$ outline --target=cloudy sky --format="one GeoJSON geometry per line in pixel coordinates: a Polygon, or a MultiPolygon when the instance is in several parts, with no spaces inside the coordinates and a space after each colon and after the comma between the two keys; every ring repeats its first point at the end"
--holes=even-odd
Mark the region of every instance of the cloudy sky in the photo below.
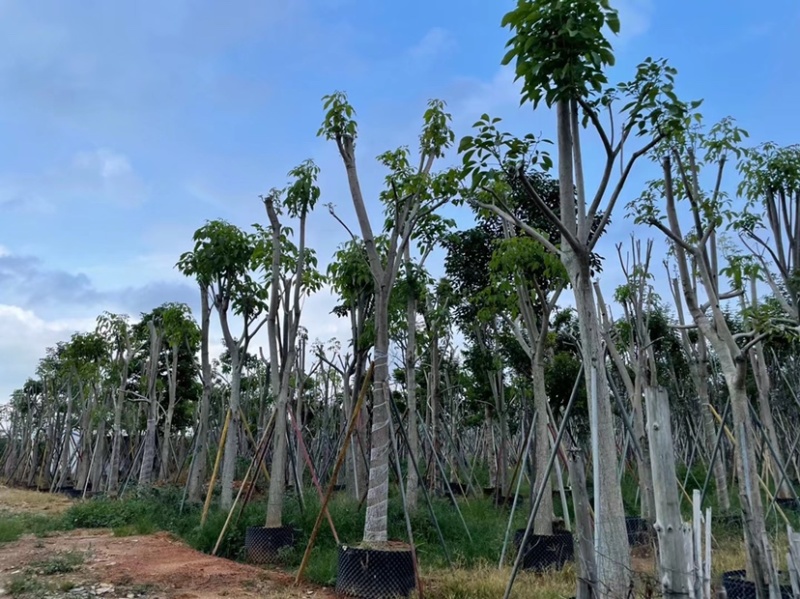
{"type": "MultiPolygon", "coordinates": [[[[179,254],[191,247],[191,233],[207,219],[223,218],[243,227],[266,220],[257,195],[285,183],[287,170],[309,157],[322,167],[323,202],[333,202],[344,219],[354,222],[342,167],[334,148],[315,136],[322,117],[320,96],[338,89],[346,91],[357,110],[362,134],[358,146],[365,189],[374,198],[384,174],[372,161],[382,151],[415,141],[426,100],[435,96],[447,101],[460,136],[482,112],[504,117],[513,131],[552,134],[551,115],[518,108],[518,92],[508,71],[499,67],[507,34],[498,25],[511,0],[408,0],[402,3],[359,0],[187,0],[120,2],[93,0],[0,0],[0,403],[31,374],[46,349],[76,330],[90,329],[103,309],[137,315],[169,300],[196,304],[197,288],[173,269],[179,254]]],[[[615,42],[619,62],[612,77],[623,78],[645,56],[666,57],[679,71],[679,91],[685,98],[705,98],[704,112],[710,120],[733,114],[755,141],[797,142],[800,138],[797,115],[800,9],[795,0],[674,2],[650,0],[617,0],[624,32],[615,42]]],[[[312,337],[344,336],[345,323],[328,314],[335,300],[327,290],[307,302],[304,321],[312,337]]],[[[309,237],[324,264],[344,234],[323,208],[313,218],[309,237]]],[[[606,244],[625,239],[629,231],[620,212],[606,244]]],[[[639,171],[630,184],[634,197],[648,173],[639,171]]],[[[465,224],[466,214],[451,213],[465,224]]]]}

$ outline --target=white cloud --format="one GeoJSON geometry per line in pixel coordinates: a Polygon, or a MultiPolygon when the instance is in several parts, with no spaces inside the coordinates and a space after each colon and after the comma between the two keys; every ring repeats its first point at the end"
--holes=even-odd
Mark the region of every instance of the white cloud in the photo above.
{"type": "Polygon", "coordinates": [[[133,175],[133,170],[128,159],[123,155],[114,152],[108,149],[103,148],[89,152],[80,152],[75,155],[73,159],[73,166],[78,169],[87,171],[93,174],[99,173],[103,179],[111,179],[117,177],[123,177],[133,175]]]}
{"type": "Polygon", "coordinates": [[[453,49],[456,45],[455,40],[451,33],[446,29],[439,27],[434,27],[427,31],[423,38],[408,50],[408,54],[411,59],[417,62],[423,62],[427,63],[453,49]]]}
{"type": "Polygon", "coordinates": [[[0,304],[0,363],[4,364],[0,372],[0,403],[5,403],[14,389],[19,388],[27,378],[33,376],[39,361],[45,354],[46,348],[55,346],[56,342],[68,340],[74,332],[92,330],[96,324],[93,318],[61,319],[47,321],[32,311],[14,305],[0,304]]]}
{"type": "Polygon", "coordinates": [[[144,201],[146,194],[145,186],[134,171],[128,158],[124,155],[108,148],[100,148],[95,150],[78,152],[73,157],[69,170],[64,175],[78,188],[99,196],[106,202],[120,203],[124,205],[137,205],[144,201]]]}
{"type": "Polygon", "coordinates": [[[148,193],[146,186],[135,171],[129,159],[123,154],[107,148],[76,152],[67,163],[57,164],[31,176],[0,175],[0,204],[10,208],[43,214],[51,214],[67,203],[81,203],[88,200],[108,205],[113,204],[130,207],[139,205],[146,200],[148,193]],[[60,198],[56,202],[52,198],[60,198]]]}

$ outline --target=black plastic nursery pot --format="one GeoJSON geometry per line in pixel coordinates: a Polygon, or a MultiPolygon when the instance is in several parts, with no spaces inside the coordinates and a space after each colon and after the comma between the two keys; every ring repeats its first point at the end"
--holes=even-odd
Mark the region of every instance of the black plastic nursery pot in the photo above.
{"type": "Polygon", "coordinates": [[[57,492],[65,495],[69,497],[74,499],[76,498],[80,498],[83,494],[82,490],[77,489],[73,486],[64,486],[57,489],[57,492]]]}
{"type": "Polygon", "coordinates": [[[775,502],[781,509],[785,511],[800,512],[800,500],[793,498],[776,498],[775,502]]]}
{"type": "MultiPolygon", "coordinates": [[[[722,584],[726,592],[727,599],[756,599],[756,587],[755,582],[746,579],[746,570],[735,570],[722,573],[722,584]]],[[[791,585],[782,585],[780,588],[782,599],[792,599],[793,595],[791,585]]]]}
{"type": "Polygon", "coordinates": [[[409,596],[416,586],[413,554],[410,545],[399,543],[390,543],[381,548],[365,548],[340,545],[338,549],[338,566],[335,590],[338,594],[363,599],[389,599],[409,596]]]}
{"type": "Polygon", "coordinates": [[[467,495],[468,491],[468,487],[459,482],[449,482],[450,488],[454,496],[462,496],[467,495]]]}
{"type": "Polygon", "coordinates": [[[646,520],[640,517],[627,517],[625,518],[628,541],[630,546],[640,546],[648,544],[651,539],[651,530],[646,520]]]}
{"type": "MultiPolygon", "coordinates": [[[[562,569],[565,564],[574,560],[574,541],[571,531],[554,531],[553,535],[529,535],[521,564],[523,569],[539,572],[553,569],[558,570],[562,569]]],[[[525,529],[518,529],[515,533],[515,546],[518,551],[525,533],[525,529]]]]}
{"type": "Polygon", "coordinates": [[[289,526],[272,528],[258,527],[247,527],[245,537],[245,551],[248,562],[255,564],[275,563],[280,561],[281,552],[294,547],[297,537],[297,531],[289,526]]]}

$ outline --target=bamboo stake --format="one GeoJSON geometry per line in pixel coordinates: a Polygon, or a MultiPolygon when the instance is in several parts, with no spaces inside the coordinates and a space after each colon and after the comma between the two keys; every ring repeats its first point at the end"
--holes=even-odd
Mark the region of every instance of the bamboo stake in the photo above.
{"type": "Polygon", "coordinates": [[[356,404],[353,409],[347,431],[330,480],[326,494],[316,520],[306,549],[295,579],[295,584],[299,583],[306,568],[326,509],[333,491],[338,473],[343,463],[351,437],[356,425],[360,411],[365,399],[369,385],[374,369],[374,362],[372,362],[364,379],[356,404]]]}
{"type": "Polygon", "coordinates": [[[220,439],[217,453],[212,473],[206,498],[204,504],[203,511],[201,517],[201,528],[205,523],[207,518],[214,486],[219,467],[219,464],[226,438],[229,425],[231,418],[231,410],[228,409],[220,439]]]}

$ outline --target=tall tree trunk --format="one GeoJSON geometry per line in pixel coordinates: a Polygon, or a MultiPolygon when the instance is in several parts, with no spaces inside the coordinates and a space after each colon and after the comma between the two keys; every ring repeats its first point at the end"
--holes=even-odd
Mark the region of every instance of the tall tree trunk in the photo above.
{"type": "Polygon", "coordinates": [[[792,491],[787,480],[783,480],[781,474],[781,469],[786,466],[778,440],[770,403],[771,395],[771,383],[764,354],[763,343],[758,343],[749,354],[757,385],[759,416],[763,429],[775,455],[767,448],[764,458],[775,482],[782,481],[777,487],[776,496],[785,499],[789,499],[793,497],[792,491]]]}
{"type": "MultiPolygon", "coordinates": [[[[604,352],[601,343],[598,318],[591,277],[588,244],[579,251],[566,242],[562,246],[562,260],[573,288],[578,317],[582,356],[587,390],[592,388],[592,370],[596,369],[597,421],[590,417],[590,425],[597,431],[599,439],[598,455],[593,458],[599,461],[599,481],[593,481],[595,494],[600,494],[600,514],[596,514],[595,525],[598,531],[597,577],[600,597],[624,597],[630,590],[630,554],[625,523],[621,489],[616,469],[617,453],[608,385],[605,373],[604,352]]],[[[575,198],[576,178],[573,174],[573,159],[576,165],[578,188],[582,188],[582,175],[580,171],[580,151],[575,146],[578,132],[571,129],[570,107],[567,101],[561,99],[557,106],[559,169],[559,182],[561,198],[561,220],[571,224],[570,229],[577,239],[578,229],[588,229],[589,224],[585,222],[576,223],[574,215],[578,212],[577,218],[585,217],[584,198],[575,198]]]]}
{"type": "Polygon", "coordinates": [[[534,522],[534,534],[541,535],[551,535],[553,531],[553,500],[551,476],[544,477],[550,454],[550,438],[548,412],[548,398],[545,383],[545,372],[543,356],[544,346],[538,342],[532,363],[532,377],[534,400],[534,407],[536,415],[534,443],[535,469],[535,476],[534,487],[537,493],[543,484],[545,488],[534,522]]]}
{"type": "Polygon", "coordinates": [[[82,384],[79,388],[83,406],[83,411],[81,416],[78,463],[75,488],[83,488],[88,477],[92,451],[91,417],[93,409],[92,392],[85,394],[82,384]]]}
{"type": "Polygon", "coordinates": [[[117,493],[119,485],[120,457],[122,434],[122,415],[124,406],[129,367],[129,360],[127,354],[122,357],[122,371],[120,377],[120,382],[115,394],[114,405],[114,416],[113,433],[110,466],[108,482],[108,490],[112,495],[117,493]]]}
{"type": "Polygon", "coordinates": [[[142,454],[142,460],[139,478],[139,485],[147,486],[151,483],[155,457],[159,399],[157,394],[156,385],[159,357],[161,346],[161,335],[154,322],[150,319],[148,326],[150,333],[150,350],[147,371],[147,395],[149,403],[147,426],[142,454]]]}
{"type": "MultiPolygon", "coordinates": [[[[409,511],[413,511],[417,509],[419,480],[414,463],[418,463],[419,455],[419,437],[417,419],[416,350],[416,327],[417,301],[412,292],[407,299],[406,323],[407,327],[407,340],[405,368],[408,412],[408,453],[406,504],[409,511]]],[[[406,252],[406,262],[410,262],[410,252],[407,245],[406,252]]]]}
{"type": "Polygon", "coordinates": [[[177,384],[178,368],[179,344],[176,343],[172,345],[172,361],[170,369],[168,373],[168,407],[166,413],[162,431],[162,442],[160,462],[159,479],[166,482],[169,472],[171,428],[177,399],[177,384]]]}
{"type": "Polygon", "coordinates": [[[383,282],[375,284],[375,320],[376,334],[374,352],[375,369],[374,369],[370,467],[363,541],[367,544],[378,544],[387,542],[388,487],[389,449],[390,439],[389,434],[388,383],[389,379],[388,356],[389,345],[388,324],[388,306],[390,287],[383,282]]]}
{"type": "Polygon", "coordinates": [[[429,475],[429,487],[436,492],[440,484],[439,477],[445,474],[440,473],[434,456],[442,457],[441,436],[441,423],[442,415],[440,387],[440,362],[438,342],[438,333],[435,329],[438,323],[432,320],[432,327],[430,345],[430,355],[431,365],[428,383],[429,393],[430,419],[431,453],[431,469],[429,475]]]}
{"type": "MultiPolygon", "coordinates": [[[[235,478],[236,462],[239,452],[239,430],[241,422],[240,413],[240,395],[242,368],[240,361],[239,349],[234,349],[231,353],[231,362],[232,372],[231,377],[229,406],[231,413],[231,417],[225,443],[222,468],[220,479],[221,488],[220,499],[220,507],[224,510],[229,510],[233,502],[233,483],[235,478]]],[[[275,427],[275,435],[285,434],[285,428],[281,430],[275,427]]],[[[276,473],[273,478],[280,476],[282,480],[282,474],[276,473]]]]}
{"type": "Polygon", "coordinates": [[[209,422],[210,416],[210,403],[212,391],[212,371],[209,350],[210,322],[211,309],[209,303],[208,288],[201,285],[201,343],[200,347],[201,359],[202,392],[198,420],[195,429],[195,439],[187,493],[189,502],[197,502],[201,500],[202,484],[205,472],[209,422]]]}
{"type": "MultiPolygon", "coordinates": [[[[94,452],[93,463],[91,467],[90,478],[90,486],[93,492],[100,492],[102,483],[102,476],[105,468],[106,462],[107,445],[106,440],[106,419],[102,418],[99,423],[97,429],[97,438],[94,452]]],[[[104,405],[104,412],[106,408],[104,405]]]]}

